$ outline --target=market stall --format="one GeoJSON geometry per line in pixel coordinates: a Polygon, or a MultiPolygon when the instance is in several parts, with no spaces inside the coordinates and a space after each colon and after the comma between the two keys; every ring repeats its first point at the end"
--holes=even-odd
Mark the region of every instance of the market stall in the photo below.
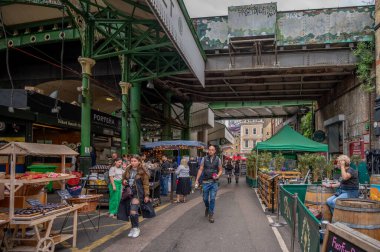
{"type": "MultiPolygon", "coordinates": [[[[258,143],[254,149],[258,155],[259,151],[264,151],[290,153],[319,152],[324,152],[324,153],[328,151],[328,146],[324,144],[313,141],[303,136],[286,124],[279,132],[266,141],[258,143]]],[[[259,194],[265,199],[264,202],[267,202],[268,207],[276,208],[276,201],[278,192],[278,188],[277,184],[279,179],[287,179],[287,180],[300,178],[300,173],[291,171],[292,172],[284,172],[269,174],[260,174],[258,181],[258,190],[259,194]],[[276,174],[281,175],[275,177],[276,174]]],[[[258,174],[258,159],[256,159],[256,174],[258,174]]]]}
{"type": "MultiPolygon", "coordinates": [[[[179,151],[194,148],[199,149],[203,149],[207,146],[203,143],[198,141],[182,140],[168,140],[168,141],[146,142],[142,144],[142,149],[151,149],[156,151],[173,150],[177,150],[178,152],[177,162],[179,165],[180,161],[179,151]]],[[[172,201],[174,197],[173,196],[174,191],[173,189],[175,186],[175,174],[174,170],[170,170],[171,178],[171,187],[172,189],[170,193],[170,200],[172,201]]],[[[153,181],[151,181],[151,189],[153,189],[153,195],[155,191],[159,192],[160,190],[159,178],[153,178],[153,181]]],[[[154,174],[158,173],[155,170],[153,174],[154,174]]],[[[159,195],[159,193],[156,194],[159,195]]]]}
{"type": "MultiPolygon", "coordinates": [[[[47,251],[54,251],[55,244],[57,244],[72,238],[73,239],[72,246],[76,247],[78,210],[87,204],[80,204],[71,206],[63,204],[44,204],[38,201],[34,200],[28,202],[32,207],[15,210],[15,193],[24,186],[31,185],[45,184],[53,181],[57,181],[61,182],[76,177],[73,175],[65,174],[65,160],[66,156],[76,156],[78,153],[63,145],[57,145],[29,143],[11,142],[0,148],[0,156],[10,156],[10,176],[0,180],[0,184],[4,184],[9,191],[9,223],[14,226],[12,236],[8,237],[7,246],[9,246],[8,251],[24,251],[28,250],[47,251]],[[32,156],[55,157],[60,157],[62,173],[28,174],[16,177],[15,162],[17,156],[32,156]],[[73,214],[74,218],[74,222],[73,229],[71,234],[64,234],[60,233],[52,236],[52,227],[56,217],[73,214]],[[31,238],[20,238],[16,237],[18,230],[22,224],[31,227],[35,230],[35,235],[31,238]],[[29,246],[19,246],[22,241],[31,241],[33,245],[29,246]],[[39,230],[41,223],[46,227],[44,231],[39,230]]],[[[65,183],[61,183],[62,191],[65,187],[65,183]]]]}

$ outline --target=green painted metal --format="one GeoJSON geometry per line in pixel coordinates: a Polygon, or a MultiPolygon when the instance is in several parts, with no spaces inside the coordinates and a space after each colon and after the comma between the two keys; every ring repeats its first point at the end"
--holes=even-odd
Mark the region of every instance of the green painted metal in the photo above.
{"type": "MultiPolygon", "coordinates": [[[[129,126],[127,117],[128,113],[128,98],[129,92],[126,94],[122,94],[122,115],[121,120],[122,118],[121,139],[121,154],[123,155],[128,153],[128,138],[129,126]]],[[[129,82],[130,74],[130,63],[131,63],[129,55],[122,55],[124,56],[120,56],[120,60],[122,72],[121,79],[122,82],[129,82]]],[[[128,36],[126,40],[125,41],[125,45],[128,49],[129,48],[131,47],[131,26],[129,25],[125,27],[126,29],[126,33],[128,36]]]]}
{"type": "Polygon", "coordinates": [[[230,109],[250,108],[257,107],[279,106],[300,106],[304,105],[305,106],[312,105],[312,101],[306,101],[300,100],[298,101],[267,101],[247,102],[213,102],[209,104],[210,108],[215,110],[230,109]]]}
{"type": "Polygon", "coordinates": [[[133,83],[132,86],[131,90],[130,103],[130,116],[131,114],[130,123],[130,153],[133,154],[138,154],[140,151],[140,146],[141,124],[141,110],[140,106],[141,102],[141,83],[133,83]]]}
{"type": "Polygon", "coordinates": [[[195,29],[192,21],[189,15],[186,7],[183,1],[184,0],[177,0],[178,3],[183,13],[186,20],[186,22],[189,27],[191,31],[198,48],[201,53],[202,56],[205,61],[207,60],[206,54],[205,53],[200,42],[200,40],[197,33],[195,29]]]}
{"type": "Polygon", "coordinates": [[[165,95],[165,100],[163,104],[163,117],[165,118],[166,122],[163,127],[162,134],[162,140],[170,140],[172,139],[171,124],[171,103],[172,93],[170,92],[166,92],[165,95]]]}
{"type": "Polygon", "coordinates": [[[190,101],[183,103],[184,112],[183,110],[185,124],[185,128],[183,129],[181,133],[182,133],[182,139],[185,140],[190,140],[190,124],[191,110],[192,102],[190,101]]]}

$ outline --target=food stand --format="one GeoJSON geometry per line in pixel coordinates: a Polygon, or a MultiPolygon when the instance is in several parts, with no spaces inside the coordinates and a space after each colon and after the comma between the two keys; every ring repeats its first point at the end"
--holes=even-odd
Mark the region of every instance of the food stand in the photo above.
{"type": "MultiPolygon", "coordinates": [[[[35,208],[22,209],[15,211],[15,194],[23,185],[40,184],[45,184],[54,181],[60,182],[76,177],[69,174],[65,174],[65,160],[66,156],[71,156],[78,155],[78,153],[63,145],[58,145],[17,142],[11,142],[0,148],[0,156],[10,156],[10,178],[0,179],[0,184],[4,184],[9,191],[9,223],[15,227],[11,236],[6,243],[7,249],[9,251],[54,251],[55,245],[72,238],[73,239],[72,246],[76,248],[78,210],[87,204],[81,204],[70,206],[61,204],[39,205],[35,208]],[[28,176],[20,179],[16,179],[15,162],[17,156],[41,156],[48,157],[57,156],[61,157],[62,174],[52,173],[38,177],[28,176]],[[71,234],[64,234],[52,235],[52,227],[56,218],[68,214],[73,214],[73,229],[71,234]],[[35,234],[32,238],[20,238],[16,237],[18,230],[23,225],[33,227],[35,234]],[[21,241],[27,241],[33,245],[17,246],[21,241]],[[46,228],[45,232],[41,232],[38,227],[40,224],[44,224],[46,228]]],[[[64,189],[65,184],[61,182],[61,188],[64,189]]]]}

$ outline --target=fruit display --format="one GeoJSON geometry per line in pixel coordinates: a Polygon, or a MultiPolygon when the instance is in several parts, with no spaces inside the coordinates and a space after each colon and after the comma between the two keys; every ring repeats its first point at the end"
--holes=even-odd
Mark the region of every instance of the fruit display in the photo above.
{"type": "Polygon", "coordinates": [[[52,211],[66,207],[67,205],[59,203],[47,203],[49,204],[36,206],[29,208],[16,210],[15,212],[15,216],[24,216],[28,217],[37,215],[41,214],[45,214],[52,211]]]}

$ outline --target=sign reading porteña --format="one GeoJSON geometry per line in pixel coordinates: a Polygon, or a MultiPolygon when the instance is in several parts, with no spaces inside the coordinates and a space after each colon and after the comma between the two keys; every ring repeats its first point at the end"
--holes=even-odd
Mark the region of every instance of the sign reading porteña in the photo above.
{"type": "Polygon", "coordinates": [[[147,0],[148,4],[161,24],[166,33],[174,44],[184,60],[201,83],[204,88],[205,85],[205,63],[203,58],[191,31],[186,21],[185,17],[177,0],[147,0]]]}

